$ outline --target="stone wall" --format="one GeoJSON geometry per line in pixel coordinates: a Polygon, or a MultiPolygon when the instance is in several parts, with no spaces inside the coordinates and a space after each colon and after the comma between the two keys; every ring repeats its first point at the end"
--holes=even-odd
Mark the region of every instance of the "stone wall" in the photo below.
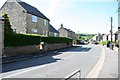
{"type": "Polygon", "coordinates": [[[120,33],[119,31],[118,37],[119,43],[119,47],[118,52],[120,56],[120,33]]]}
{"type": "Polygon", "coordinates": [[[0,59],[2,56],[4,47],[3,43],[4,45],[4,30],[3,23],[0,19],[0,59]]]}
{"type": "Polygon", "coordinates": [[[4,56],[8,57],[9,56],[13,56],[26,54],[37,53],[37,52],[42,53],[46,51],[58,49],[65,48],[73,45],[61,44],[45,44],[45,46],[39,45],[26,46],[12,47],[5,47],[4,56]]]}

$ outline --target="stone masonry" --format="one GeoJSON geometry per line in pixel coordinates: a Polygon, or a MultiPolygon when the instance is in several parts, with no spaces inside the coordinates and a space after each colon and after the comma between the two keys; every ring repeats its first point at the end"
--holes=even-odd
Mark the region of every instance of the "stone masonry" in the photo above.
{"type": "Polygon", "coordinates": [[[26,23],[27,14],[24,8],[23,8],[16,2],[6,2],[1,9],[0,14],[2,14],[6,13],[8,16],[10,20],[10,22],[12,29],[16,29],[16,32],[19,33],[26,33],[26,25],[27,21],[26,23]]]}
{"type": "Polygon", "coordinates": [[[2,57],[4,46],[4,29],[2,20],[0,20],[0,59],[2,57]]]}
{"type": "Polygon", "coordinates": [[[43,52],[53,50],[60,49],[72,46],[72,44],[67,45],[66,43],[62,43],[60,44],[45,44],[44,46],[40,45],[35,45],[25,46],[11,47],[5,47],[4,56],[8,57],[9,56],[14,56],[27,54],[36,53],[41,53],[42,55],[43,52]]]}
{"type": "Polygon", "coordinates": [[[33,31],[32,30],[34,29],[38,31],[37,34],[44,35],[45,35],[45,32],[48,37],[49,28],[48,25],[49,25],[49,21],[47,19],[46,21],[46,25],[44,25],[44,20],[46,20],[40,17],[36,17],[39,19],[37,19],[38,21],[36,23],[32,22],[32,14],[27,12],[16,0],[13,1],[15,2],[9,2],[9,0],[3,5],[3,6],[0,11],[0,14],[6,13],[10,19],[10,21],[12,29],[16,30],[17,33],[21,33],[24,34],[28,33],[29,34],[33,34],[33,31]]]}

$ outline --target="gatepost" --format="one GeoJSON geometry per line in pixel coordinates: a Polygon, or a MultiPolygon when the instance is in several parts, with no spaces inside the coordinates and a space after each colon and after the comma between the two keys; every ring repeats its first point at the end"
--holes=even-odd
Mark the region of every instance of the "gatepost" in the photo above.
{"type": "Polygon", "coordinates": [[[1,59],[4,51],[4,20],[1,16],[0,19],[0,57],[1,59]]]}
{"type": "Polygon", "coordinates": [[[119,55],[120,55],[120,27],[118,27],[118,43],[119,41],[118,45],[119,43],[119,47],[118,51],[119,55]]]}

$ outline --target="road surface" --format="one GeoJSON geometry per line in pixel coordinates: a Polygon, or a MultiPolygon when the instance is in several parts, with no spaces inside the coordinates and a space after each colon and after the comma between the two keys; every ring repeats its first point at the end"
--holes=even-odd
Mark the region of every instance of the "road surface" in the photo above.
{"type": "Polygon", "coordinates": [[[72,48],[73,49],[68,49],[64,51],[55,51],[53,52],[57,54],[55,55],[50,55],[42,57],[27,60],[11,63],[7,64],[3,64],[2,67],[2,71],[3,69],[1,76],[2,74],[2,78],[64,78],[69,75],[75,71],[79,69],[81,69],[81,78],[86,78],[86,77],[90,71],[95,65],[98,61],[101,55],[102,49],[97,45],[77,45],[72,48]]]}

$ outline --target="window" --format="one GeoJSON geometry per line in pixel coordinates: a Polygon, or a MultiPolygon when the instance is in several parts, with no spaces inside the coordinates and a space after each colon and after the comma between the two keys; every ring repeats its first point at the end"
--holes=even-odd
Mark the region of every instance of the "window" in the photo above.
{"type": "Polygon", "coordinates": [[[46,19],[44,19],[44,25],[48,24],[47,23],[46,19]]]}
{"type": "Polygon", "coordinates": [[[37,22],[37,16],[32,15],[32,22],[37,22]]]}

